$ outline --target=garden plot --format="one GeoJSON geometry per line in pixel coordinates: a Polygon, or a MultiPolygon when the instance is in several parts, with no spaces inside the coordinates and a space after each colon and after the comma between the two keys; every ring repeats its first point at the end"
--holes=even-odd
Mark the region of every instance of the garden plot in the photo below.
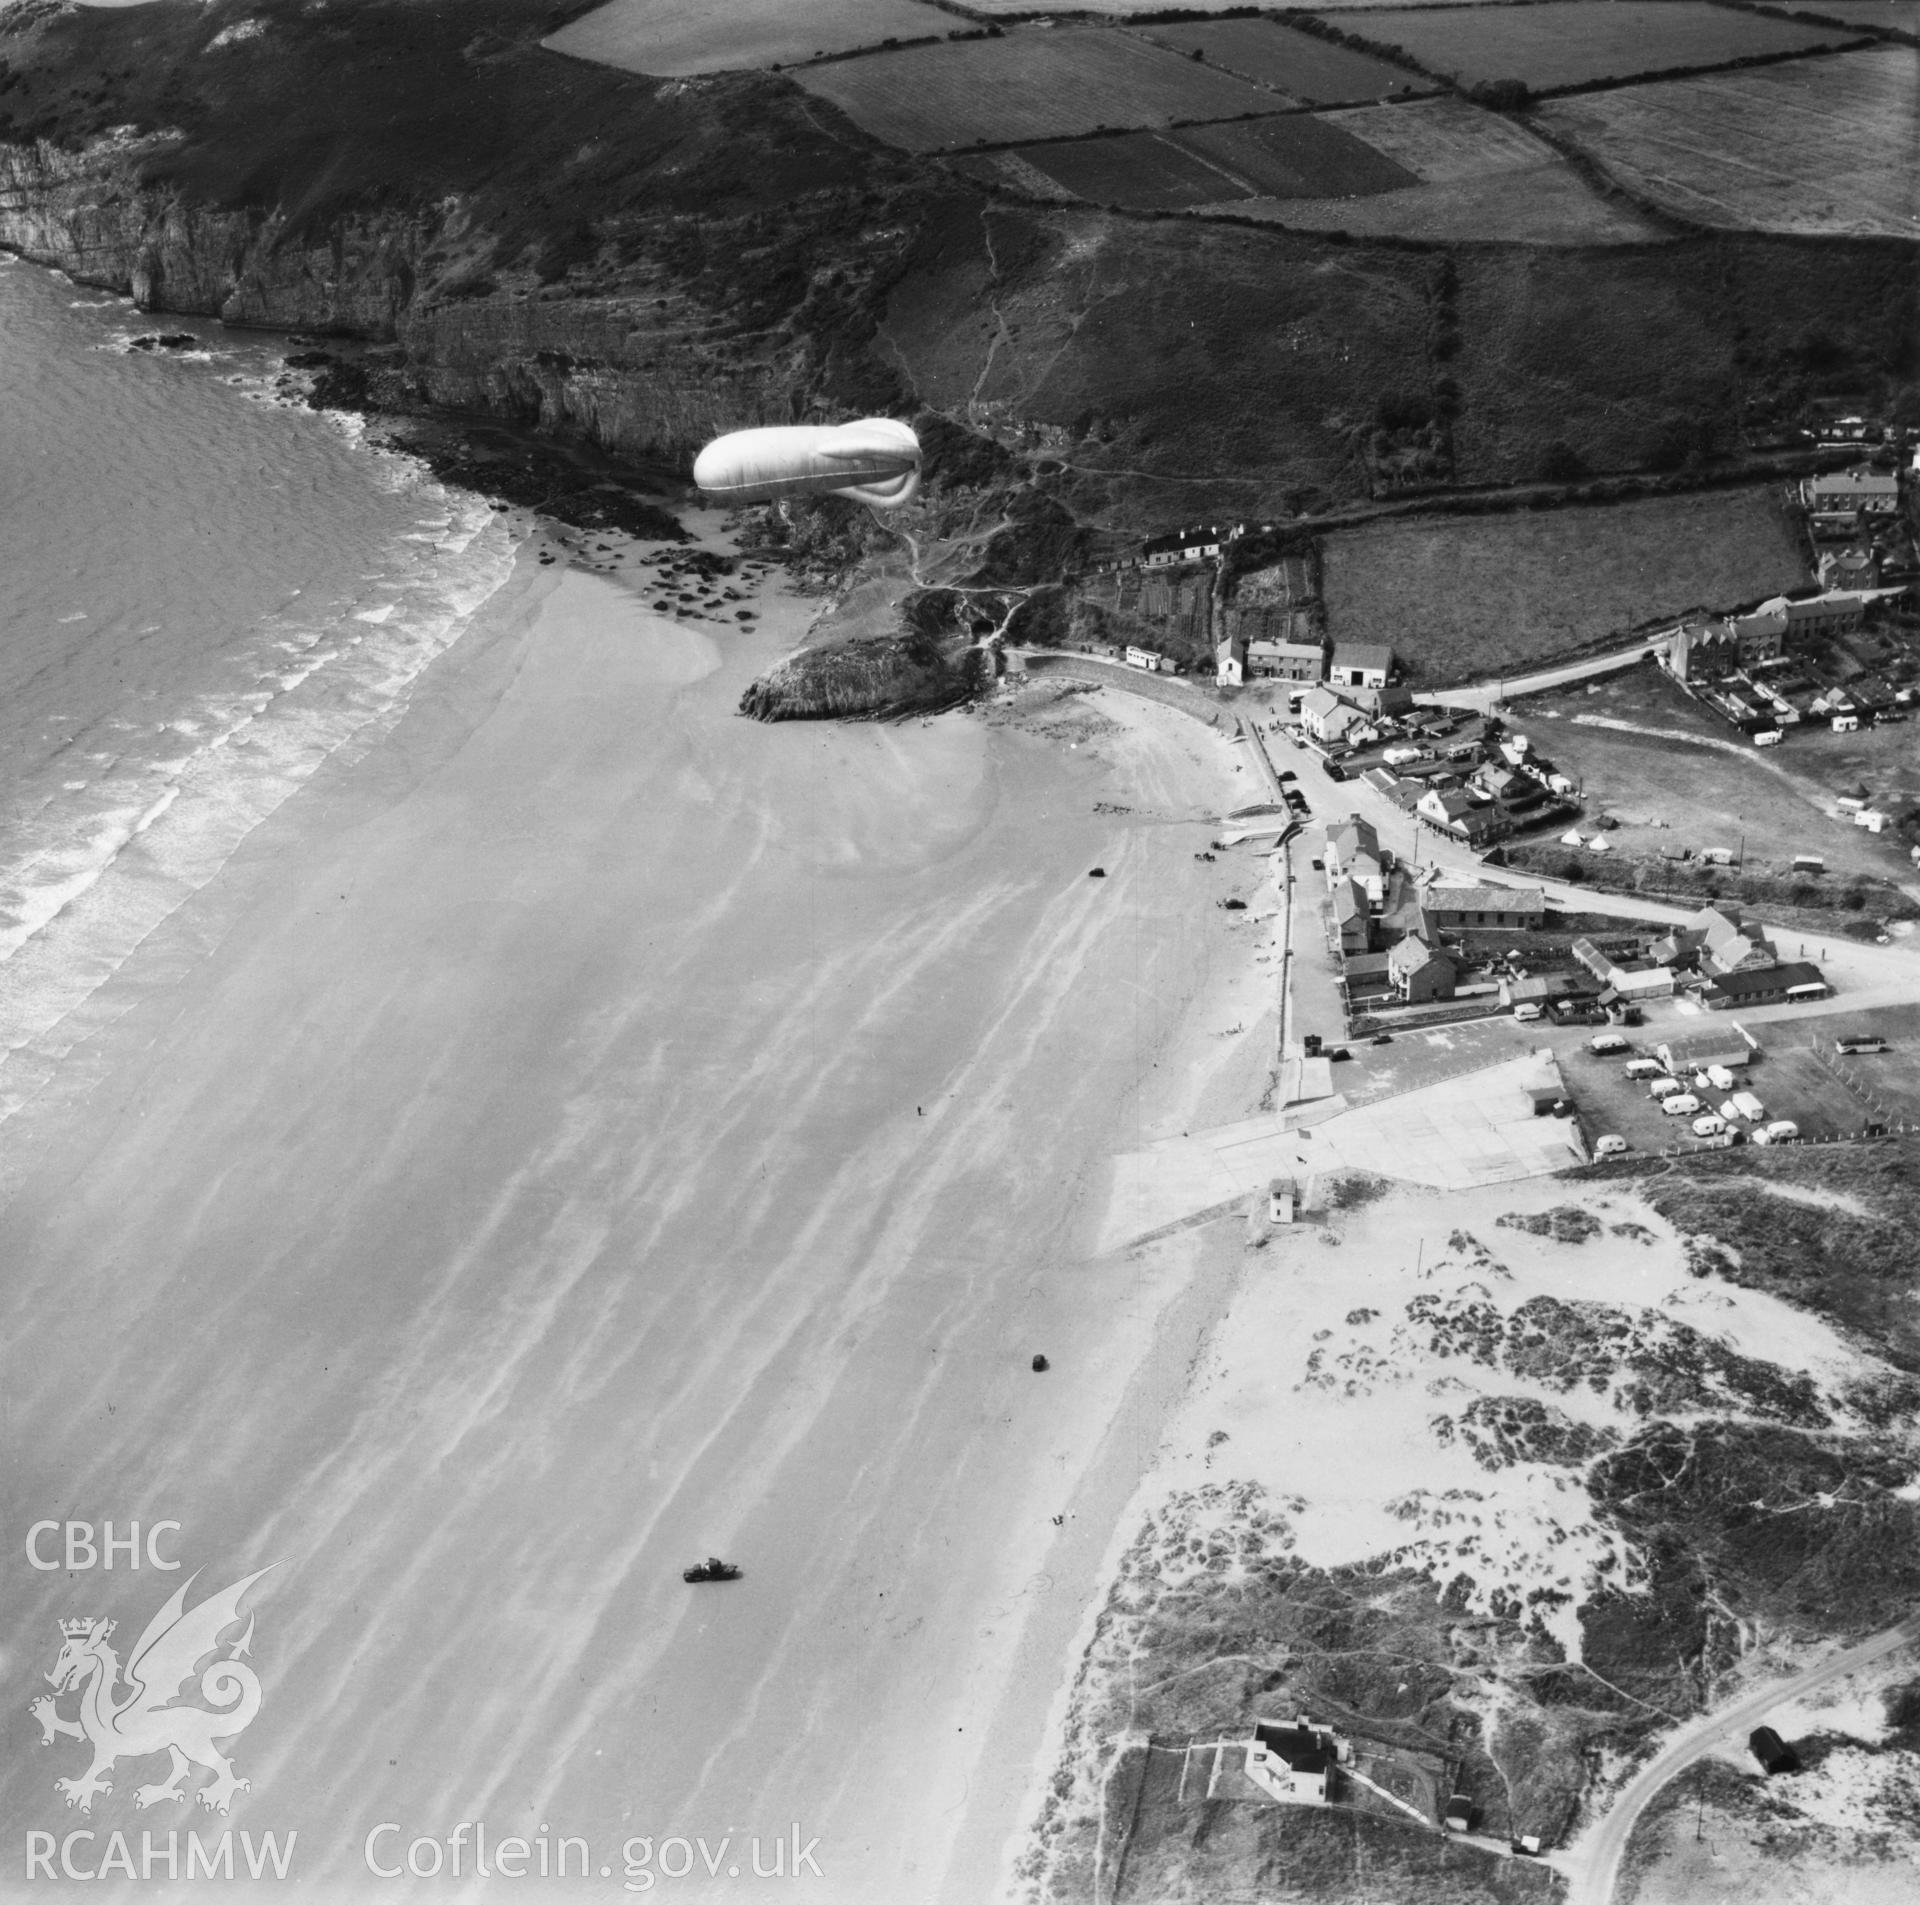
{"type": "Polygon", "coordinates": [[[921,152],[996,144],[1018,144],[1108,130],[1126,130],[1248,115],[1272,109],[1272,93],[1111,28],[1089,27],[1007,34],[1004,38],[911,48],[801,69],[794,76],[807,90],[839,107],[866,131],[890,144],[921,152]]]}
{"type": "Polygon", "coordinates": [[[1367,38],[1396,45],[1429,70],[1467,84],[1516,79],[1535,92],[1669,71],[1706,67],[1751,57],[1789,53],[1846,42],[1847,32],[1689,0],[1613,0],[1602,6],[1587,0],[1546,0],[1546,4],[1370,12],[1363,29],[1367,38]]]}
{"type": "Polygon", "coordinates": [[[1920,112],[1920,51],[1889,47],[1553,101],[1541,113],[1549,129],[1587,151],[1632,190],[1699,224],[1816,236],[1920,236],[1920,174],[1913,162],[1916,114],[1920,112]]]}
{"type": "Polygon", "coordinates": [[[1072,195],[1094,203],[1144,210],[1178,209],[1231,196],[1249,196],[1254,189],[1217,164],[1184,148],[1169,135],[1140,132],[1107,137],[1042,144],[984,157],[999,160],[1011,158],[1072,195]]]}

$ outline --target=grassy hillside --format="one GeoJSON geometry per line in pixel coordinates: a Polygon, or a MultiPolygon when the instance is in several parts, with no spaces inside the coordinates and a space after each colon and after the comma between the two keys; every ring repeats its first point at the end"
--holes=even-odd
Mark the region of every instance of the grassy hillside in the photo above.
{"type": "MultiPolygon", "coordinates": [[[[1821,393],[1920,406],[1914,274],[1906,247],[1723,236],[1590,251],[1524,246],[1429,247],[1034,205],[875,142],[784,75],[741,73],[670,82],[567,59],[538,45],[585,0],[168,0],[112,11],[25,0],[0,17],[0,142],[44,141],[77,155],[115,128],[171,132],[122,176],[97,159],[103,220],[145,189],[150,222],[217,207],[230,219],[214,246],[307,247],[306,272],[357,270],[347,225],[384,220],[382,247],[399,305],[421,390],[590,434],[616,452],[645,440],[669,451],[752,389],[761,410],[931,407],[993,434],[1057,502],[1101,524],[1140,530],[1221,512],[1279,516],[1407,484],[1499,485],[1574,470],[1710,467],[1739,456],[1745,426],[1778,422],[1821,393]],[[435,380],[433,355],[463,339],[459,381],[435,380]],[[600,379],[579,402],[562,388],[574,377],[600,379]]],[[[271,270],[244,315],[276,321],[271,270]]],[[[112,265],[58,258],[112,280],[112,265]]]]}

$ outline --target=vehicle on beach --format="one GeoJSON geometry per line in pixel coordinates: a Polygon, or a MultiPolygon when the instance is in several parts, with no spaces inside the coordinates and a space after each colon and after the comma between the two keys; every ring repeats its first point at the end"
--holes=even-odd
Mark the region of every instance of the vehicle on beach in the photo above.
{"type": "Polygon", "coordinates": [[[733,1581],[741,1578],[742,1570],[738,1565],[727,1562],[717,1557],[710,1557],[705,1561],[683,1570],[683,1580],[690,1584],[733,1581]]]}

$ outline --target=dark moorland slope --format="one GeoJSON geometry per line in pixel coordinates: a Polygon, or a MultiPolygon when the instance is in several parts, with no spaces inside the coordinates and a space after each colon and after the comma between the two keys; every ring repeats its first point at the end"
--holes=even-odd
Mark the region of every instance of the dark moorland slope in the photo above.
{"type": "Polygon", "coordinates": [[[123,11],[24,0],[0,16],[0,242],[162,309],[371,341],[375,400],[480,413],[676,468],[715,430],[806,416],[934,409],[992,435],[1019,455],[1008,481],[1039,486],[1087,522],[1136,531],[1221,511],[1276,516],[1365,497],[1386,472],[1444,486],[1529,482],[1568,464],[1595,472],[1708,466],[1738,451],[1742,426],[1786,414],[1823,389],[1916,403],[1915,277],[1910,247],[1862,242],[1805,244],[1721,234],[1594,253],[1494,246],[1438,250],[1022,203],[875,142],[780,75],[746,73],[670,82],[569,61],[537,44],[585,0],[165,0],[123,11]]]}

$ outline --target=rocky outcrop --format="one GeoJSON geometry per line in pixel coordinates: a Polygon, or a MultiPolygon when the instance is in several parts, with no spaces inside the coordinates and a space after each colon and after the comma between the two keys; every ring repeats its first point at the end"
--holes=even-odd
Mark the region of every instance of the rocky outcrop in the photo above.
{"type": "Polygon", "coordinates": [[[762,720],[867,717],[884,719],[954,707],[974,694],[980,677],[981,653],[970,648],[952,652],[930,639],[904,634],[848,641],[802,650],[751,686],[742,697],[740,712],[762,720]]]}

